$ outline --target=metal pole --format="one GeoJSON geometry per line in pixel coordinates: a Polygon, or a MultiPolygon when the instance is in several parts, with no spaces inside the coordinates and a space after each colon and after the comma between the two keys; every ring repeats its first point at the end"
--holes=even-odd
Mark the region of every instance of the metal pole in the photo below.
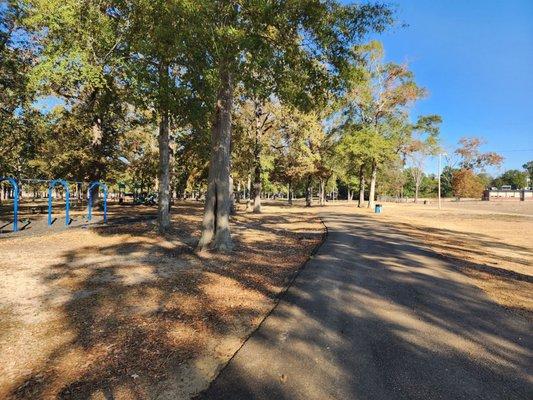
{"type": "MultiPolygon", "coordinates": [[[[0,183],[6,181],[12,186],[13,192],[13,213],[14,217],[13,226],[13,232],[18,232],[18,219],[19,197],[19,185],[16,179],[9,177],[0,177],[0,183]]],[[[2,187],[0,187],[0,198],[2,195],[2,187]]]]}
{"type": "Polygon", "coordinates": [[[92,191],[93,185],[91,184],[89,185],[88,194],[88,211],[87,220],[90,221],[91,221],[92,217],[92,191]]]}
{"type": "Polygon", "coordinates": [[[442,208],[441,203],[441,153],[439,153],[438,158],[438,206],[439,210],[442,208]]]}
{"type": "Polygon", "coordinates": [[[104,216],[103,214],[104,224],[108,223],[107,222],[107,194],[108,196],[107,190],[107,186],[106,186],[102,189],[104,189],[104,216]]]}
{"type": "Polygon", "coordinates": [[[66,205],[65,226],[68,227],[70,223],[69,210],[70,212],[70,191],[68,186],[68,182],[64,181],[63,181],[66,194],[66,205]]]}
{"type": "Polygon", "coordinates": [[[17,182],[13,180],[14,184],[14,217],[13,228],[13,232],[17,232],[18,230],[18,221],[19,193],[19,189],[18,184],[17,182]]]}

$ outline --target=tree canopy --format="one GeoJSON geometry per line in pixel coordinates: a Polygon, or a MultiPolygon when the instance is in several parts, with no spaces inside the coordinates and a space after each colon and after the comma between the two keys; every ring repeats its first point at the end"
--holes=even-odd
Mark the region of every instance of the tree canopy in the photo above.
{"type": "MultiPolygon", "coordinates": [[[[205,211],[199,249],[232,250],[229,220],[235,200],[251,199],[253,212],[261,212],[261,199],[267,196],[305,197],[309,206],[318,192],[319,204],[341,192],[349,198],[359,190],[359,205],[372,206],[377,194],[416,197],[436,194],[436,177],[425,173],[426,160],[441,151],[439,136],[442,119],[438,114],[414,115],[411,107],[428,93],[418,84],[408,65],[385,61],[383,45],[369,36],[383,31],[394,23],[393,9],[381,3],[346,3],[334,0],[246,0],[242,1],[116,0],[103,2],[99,0],[13,0],[0,7],[0,141],[0,174],[18,178],[50,179],[60,177],[75,181],[105,180],[111,186],[126,185],[131,192],[147,194],[158,191],[158,227],[163,234],[169,230],[172,197],[205,199],[205,211]],[[41,107],[52,98],[55,107],[41,107]]],[[[451,195],[456,182],[473,182],[469,173],[457,174],[462,170],[472,170],[474,176],[485,167],[502,163],[500,155],[480,152],[481,138],[463,138],[454,154],[460,159],[459,168],[449,167],[443,172],[443,193],[451,195]]],[[[511,180],[511,171],[504,178],[511,180]]]]}

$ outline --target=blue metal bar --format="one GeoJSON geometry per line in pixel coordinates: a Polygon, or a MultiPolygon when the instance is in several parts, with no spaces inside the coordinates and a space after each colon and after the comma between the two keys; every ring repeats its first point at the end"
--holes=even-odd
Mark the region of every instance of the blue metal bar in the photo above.
{"type": "Polygon", "coordinates": [[[52,224],[52,191],[53,187],[49,186],[48,193],[48,226],[51,226],[52,224]]]}
{"type": "Polygon", "coordinates": [[[66,211],[65,222],[65,226],[68,227],[70,223],[70,219],[69,215],[70,209],[70,193],[68,185],[69,184],[65,181],[63,181],[63,186],[65,187],[66,195],[66,211]]]}
{"type": "Polygon", "coordinates": [[[87,220],[90,221],[91,221],[92,217],[92,190],[94,186],[94,182],[89,185],[88,192],[88,209],[87,220]]]}
{"type": "Polygon", "coordinates": [[[18,230],[18,218],[19,198],[19,188],[17,182],[13,180],[14,185],[14,217],[13,228],[13,232],[17,232],[18,230]]]}
{"type": "Polygon", "coordinates": [[[0,182],[5,181],[7,181],[12,185],[14,193],[14,213],[13,232],[17,232],[18,230],[18,218],[19,196],[19,187],[17,182],[14,178],[8,177],[0,177],[0,182]]]}
{"type": "Polygon", "coordinates": [[[52,225],[52,191],[54,187],[58,184],[60,184],[64,187],[65,191],[66,198],[65,219],[65,226],[68,227],[70,222],[69,212],[70,210],[70,193],[68,185],[68,182],[62,179],[57,179],[50,181],[48,191],[48,226],[52,225]]]}
{"type": "Polygon", "coordinates": [[[104,217],[103,215],[104,220],[104,224],[108,223],[107,222],[107,194],[108,196],[107,190],[107,186],[105,185],[103,185],[104,189],[104,217]]]}

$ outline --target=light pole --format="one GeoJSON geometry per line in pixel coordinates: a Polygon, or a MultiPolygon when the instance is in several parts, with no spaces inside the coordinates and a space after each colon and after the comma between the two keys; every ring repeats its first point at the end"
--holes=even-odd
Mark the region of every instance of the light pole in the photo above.
{"type": "Polygon", "coordinates": [[[448,154],[444,153],[439,153],[438,156],[438,205],[439,211],[442,207],[441,202],[441,156],[445,156],[448,154]]]}

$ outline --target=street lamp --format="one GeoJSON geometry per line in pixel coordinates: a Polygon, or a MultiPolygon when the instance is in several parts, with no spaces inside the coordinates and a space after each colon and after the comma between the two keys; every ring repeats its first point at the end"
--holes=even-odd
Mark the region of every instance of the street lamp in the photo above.
{"type": "Polygon", "coordinates": [[[439,211],[442,207],[441,202],[441,156],[447,156],[447,153],[439,153],[438,156],[438,205],[439,211]]]}

